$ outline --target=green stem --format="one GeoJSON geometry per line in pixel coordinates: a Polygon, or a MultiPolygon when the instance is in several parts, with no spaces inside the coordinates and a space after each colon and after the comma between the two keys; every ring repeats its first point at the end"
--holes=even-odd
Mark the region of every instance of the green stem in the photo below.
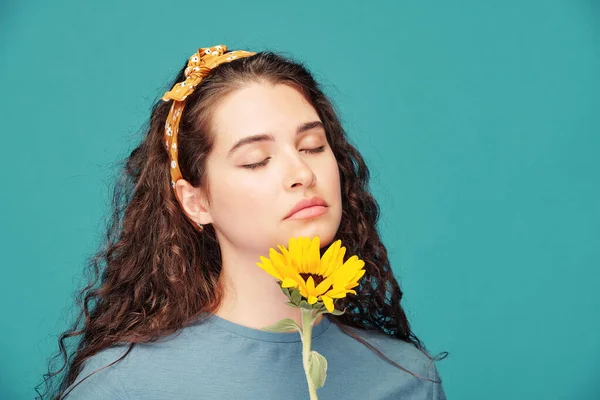
{"type": "Polygon", "coordinates": [[[302,330],[301,337],[303,345],[302,355],[304,368],[309,390],[310,400],[318,400],[316,389],[312,380],[309,373],[309,357],[311,350],[312,329],[313,319],[313,310],[301,309],[302,317],[302,330]]]}

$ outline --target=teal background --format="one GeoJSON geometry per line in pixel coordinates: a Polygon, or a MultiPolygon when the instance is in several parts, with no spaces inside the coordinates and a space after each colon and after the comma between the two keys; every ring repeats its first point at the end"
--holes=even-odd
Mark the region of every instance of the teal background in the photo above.
{"type": "Polygon", "coordinates": [[[437,364],[449,399],[600,399],[600,295],[600,217],[598,156],[600,148],[600,3],[593,1],[401,1],[395,2],[165,1],[57,1],[3,2],[0,9],[0,105],[3,144],[1,241],[3,258],[0,294],[3,307],[0,330],[0,399],[34,398],[34,386],[41,381],[49,356],[57,350],[56,337],[70,319],[74,291],[81,286],[84,263],[100,243],[116,163],[133,149],[152,102],[162,94],[171,78],[196,48],[223,43],[232,48],[281,51],[307,63],[337,106],[349,135],[367,159],[373,173],[372,188],[382,208],[381,231],[406,298],[403,303],[415,330],[432,352],[449,351],[449,358],[437,364]]]}

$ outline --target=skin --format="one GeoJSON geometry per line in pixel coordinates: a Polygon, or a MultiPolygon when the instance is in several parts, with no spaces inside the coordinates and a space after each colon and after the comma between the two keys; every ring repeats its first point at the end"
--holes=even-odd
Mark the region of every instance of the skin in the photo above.
{"type": "Polygon", "coordinates": [[[287,246],[289,238],[296,236],[319,236],[322,248],[331,244],[340,224],[342,209],[339,169],[322,127],[315,127],[298,134],[299,125],[320,120],[315,109],[294,86],[282,84],[250,83],[227,96],[218,104],[211,122],[216,144],[208,157],[206,166],[208,191],[193,187],[183,179],[177,182],[176,189],[182,199],[184,211],[197,223],[214,225],[223,259],[221,278],[225,288],[225,294],[222,304],[215,314],[234,323],[257,329],[270,325],[284,318],[290,318],[301,324],[300,311],[285,304],[286,299],[275,280],[256,265],[261,255],[268,257],[269,249],[281,244],[287,246]],[[326,213],[316,217],[294,220],[285,218],[289,211],[300,199],[320,196],[328,205],[326,213]],[[244,145],[229,153],[236,142],[243,138],[264,133],[270,134],[274,138],[244,145]],[[266,161],[265,165],[252,169],[243,166],[266,161]],[[318,149],[322,146],[322,151],[312,153],[306,150],[318,149]]]}

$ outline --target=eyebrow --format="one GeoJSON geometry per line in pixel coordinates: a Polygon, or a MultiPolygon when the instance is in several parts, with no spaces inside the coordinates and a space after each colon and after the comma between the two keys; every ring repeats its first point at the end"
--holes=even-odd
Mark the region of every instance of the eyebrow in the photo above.
{"type": "MultiPolygon", "coordinates": [[[[252,143],[264,141],[274,141],[273,135],[267,133],[263,133],[246,137],[241,139],[234,144],[232,148],[228,151],[227,156],[228,157],[237,149],[242,146],[252,143]]],[[[298,126],[296,132],[296,136],[310,130],[317,128],[324,128],[324,124],[320,121],[313,121],[311,122],[304,123],[298,126]]]]}

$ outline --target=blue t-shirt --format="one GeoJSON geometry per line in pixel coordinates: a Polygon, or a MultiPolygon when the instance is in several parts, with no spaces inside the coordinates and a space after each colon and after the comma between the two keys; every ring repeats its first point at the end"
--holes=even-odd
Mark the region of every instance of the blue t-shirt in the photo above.
{"type": "MultiPolygon", "coordinates": [[[[236,324],[212,314],[206,319],[189,326],[174,334],[151,343],[139,344],[121,361],[92,375],[81,383],[67,396],[66,400],[101,400],[142,399],[147,400],[184,399],[212,400],[216,399],[237,400],[269,399],[304,400],[310,398],[302,361],[302,343],[298,332],[273,333],[236,324]]],[[[328,361],[327,378],[324,386],[317,391],[320,400],[339,399],[382,400],[386,399],[421,400],[445,400],[445,395],[441,384],[416,377],[388,363],[363,344],[346,334],[325,316],[313,329],[312,349],[322,354],[328,361]]],[[[398,364],[416,374],[437,381],[441,381],[434,363],[411,344],[378,332],[350,328],[398,364]]],[[[126,345],[106,349],[87,360],[75,384],[94,371],[107,365],[120,357],[127,349],[126,345]]]]}

